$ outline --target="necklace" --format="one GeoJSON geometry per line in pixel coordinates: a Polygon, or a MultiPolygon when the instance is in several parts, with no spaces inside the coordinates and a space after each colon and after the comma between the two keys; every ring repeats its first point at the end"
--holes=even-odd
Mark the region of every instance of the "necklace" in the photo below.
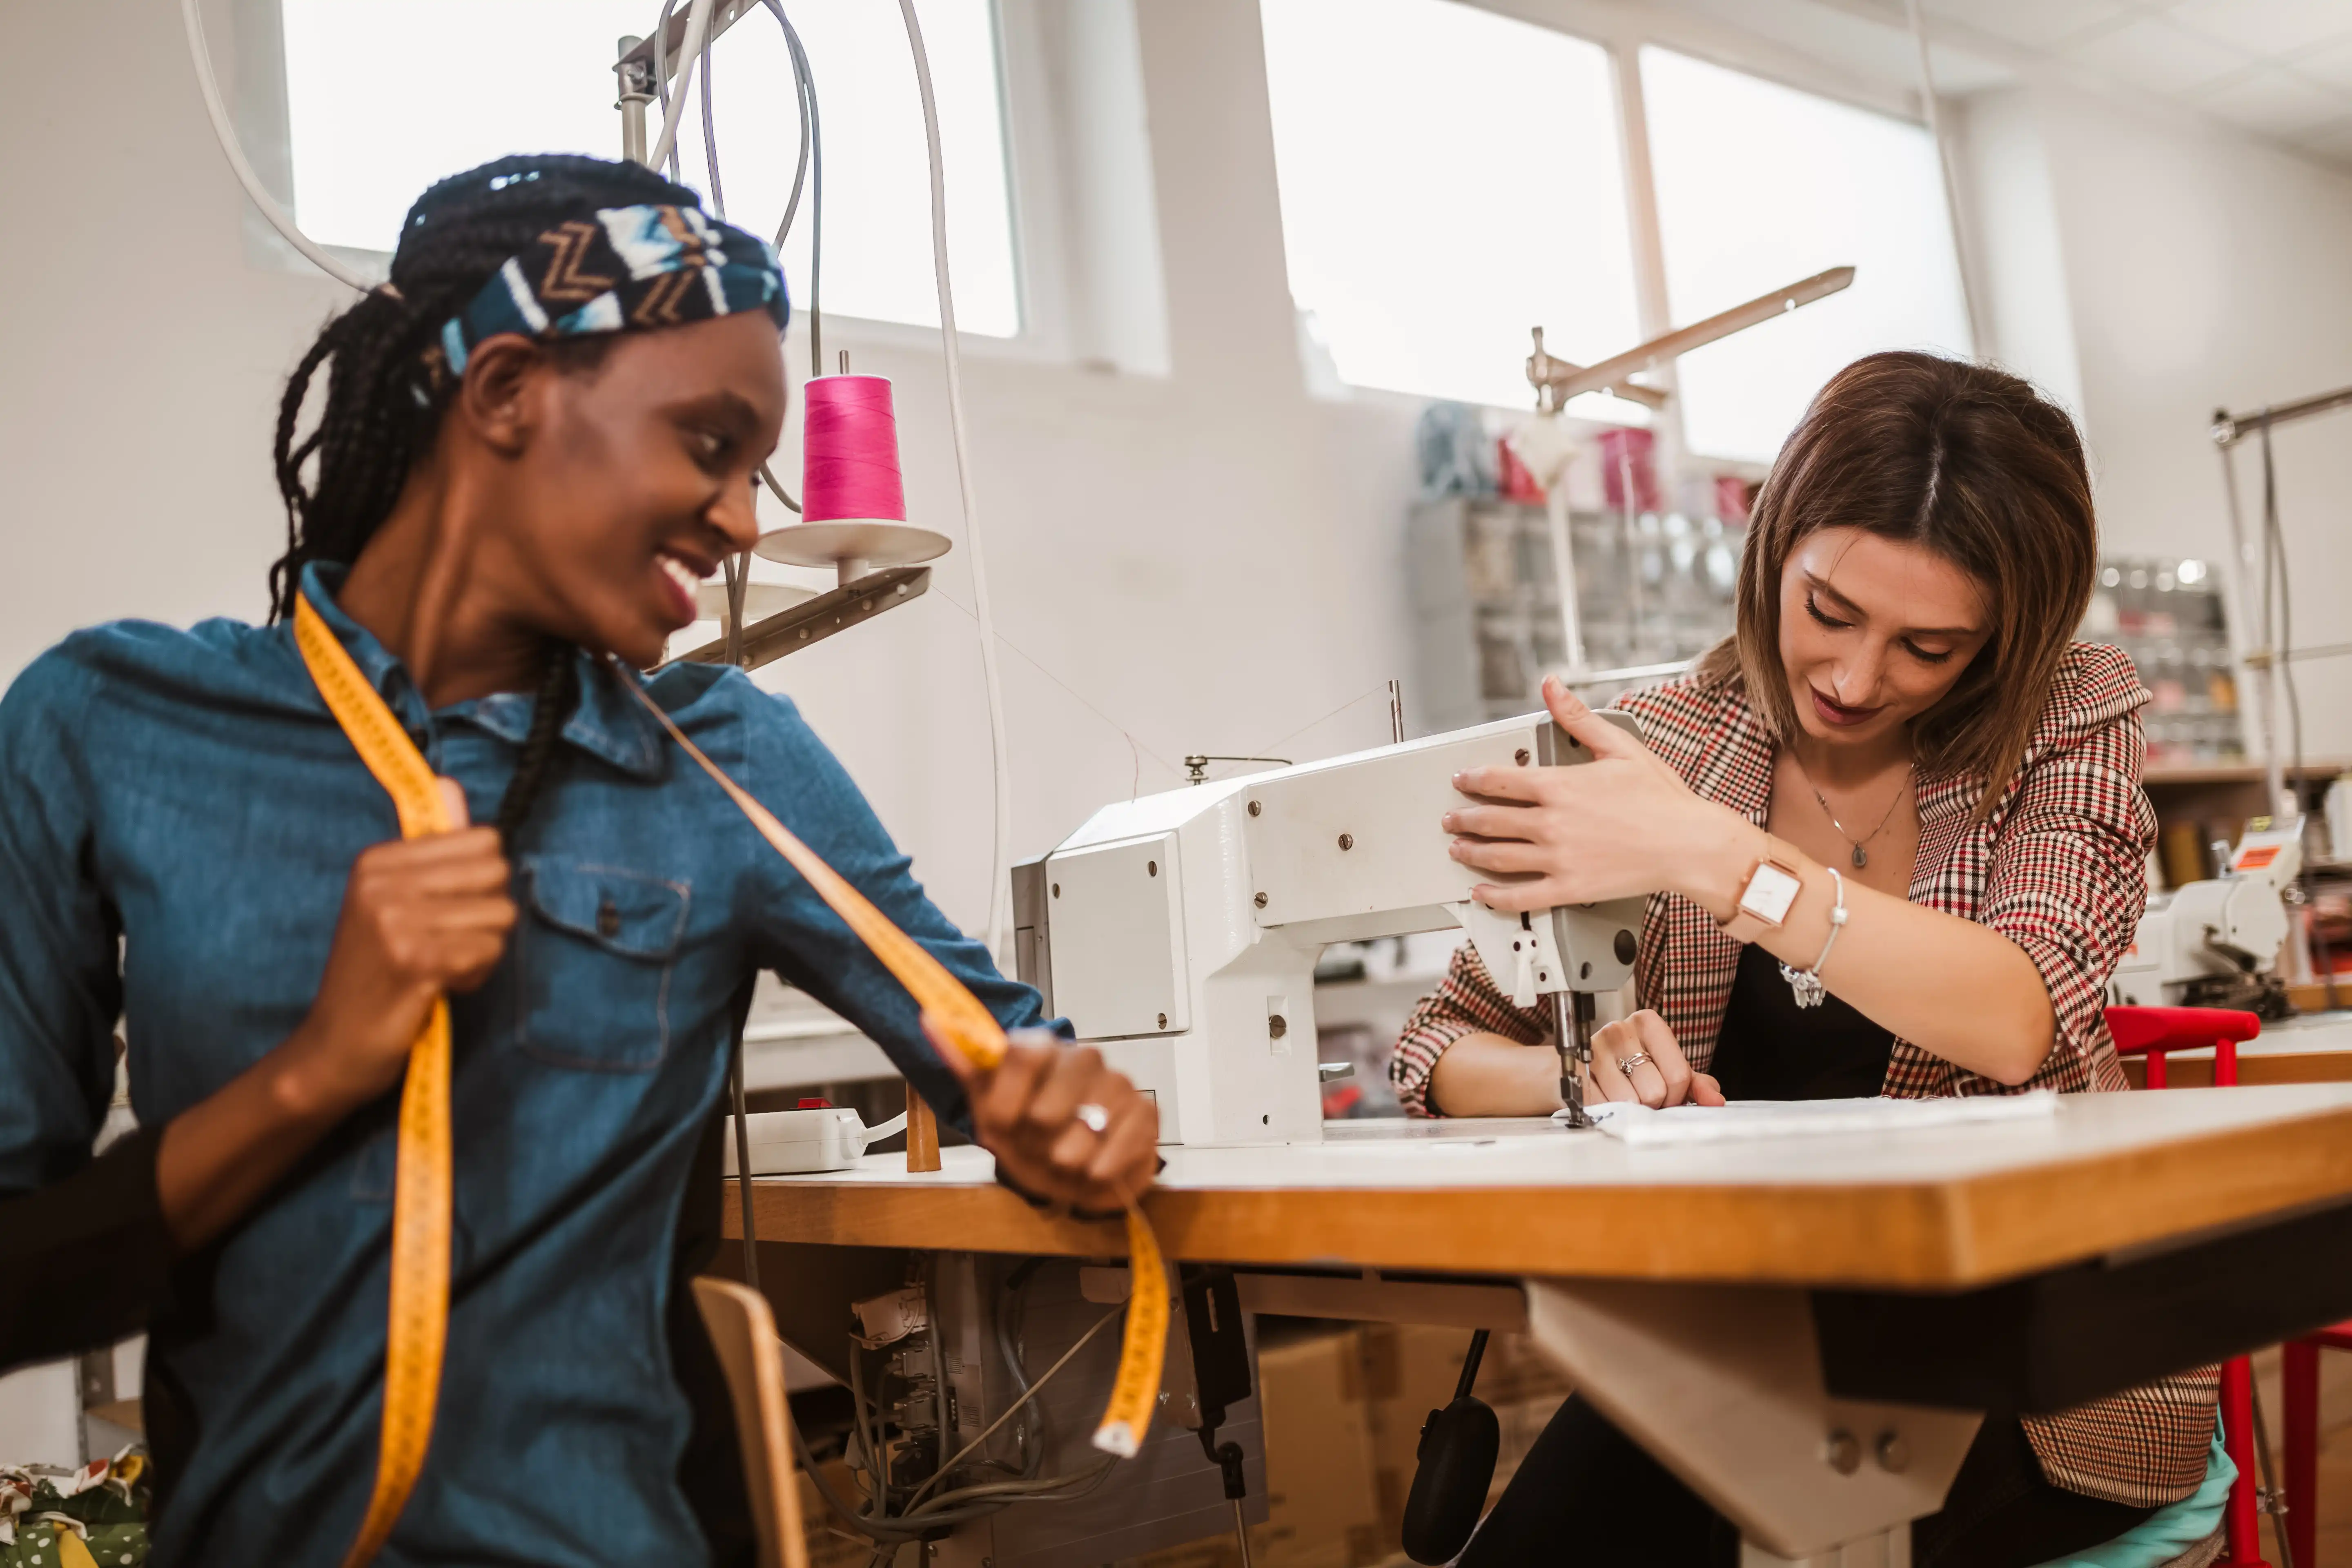
{"type": "Polygon", "coordinates": [[[1911,769],[1906,768],[1903,785],[1899,785],[1879,826],[1861,839],[1857,839],[1843,827],[1822,794],[1805,770],[1801,762],[1792,757],[1817,801],[1837,832],[1850,844],[1852,865],[1858,870],[1867,866],[1868,857],[1865,846],[1885,831],[1902,801],[1905,788],[1909,784],[1911,769]]]}

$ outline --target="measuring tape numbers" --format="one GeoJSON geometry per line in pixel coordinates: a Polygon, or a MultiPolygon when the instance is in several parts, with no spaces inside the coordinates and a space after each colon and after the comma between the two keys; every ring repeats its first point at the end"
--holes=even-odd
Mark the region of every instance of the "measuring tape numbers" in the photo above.
{"type": "MultiPolygon", "coordinates": [[[[698,749],[638,683],[622,673],[618,678],[651,712],[676,743],[712,778],[766,841],[782,856],[908,991],[927,1016],[968,1062],[982,1070],[992,1070],[1003,1059],[1009,1045],[1002,1025],[967,987],[698,749]]],[[[1129,1304],[1114,1390],[1093,1440],[1095,1447],[1124,1458],[1139,1452],[1160,1394],[1171,1307],[1165,1266],[1156,1237],[1140,1208],[1130,1196],[1124,1204],[1131,1268],[1129,1304]]]]}
{"type": "MultiPolygon", "coordinates": [[[[383,1403],[377,1468],[367,1512],[343,1563],[350,1568],[367,1563],[385,1543],[421,1473],[435,1422],[446,1338],[454,1181],[450,1100],[451,1035],[446,998],[436,998],[425,1026],[411,1050],[398,1112],[383,1403]]],[[[453,827],[438,782],[428,763],[306,597],[297,596],[293,625],[298,647],[321,697],[365,765],[394,801],[404,839],[446,832],[453,827]]]]}

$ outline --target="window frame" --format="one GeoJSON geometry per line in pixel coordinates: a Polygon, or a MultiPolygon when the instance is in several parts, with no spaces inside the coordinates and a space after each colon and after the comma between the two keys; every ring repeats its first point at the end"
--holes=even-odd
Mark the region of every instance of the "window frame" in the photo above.
{"type": "MultiPolygon", "coordinates": [[[[1698,16],[1634,11],[1612,0],[1454,0],[1490,13],[1558,32],[1602,47],[1610,60],[1640,338],[1645,342],[1674,330],[1641,65],[1641,49],[1652,46],[1925,131],[1929,129],[1921,94],[1916,87],[1894,89],[1724,24],[1698,16]]],[[[1688,453],[1679,395],[1654,415],[1649,426],[1674,453],[1688,453]]],[[[1703,460],[1723,471],[1760,478],[1766,465],[1709,456],[1703,460]]],[[[1964,235],[1953,235],[1965,296],[1977,270],[1964,235]]],[[[1653,383],[1672,394],[1677,390],[1674,363],[1651,374],[1653,383]]],[[[1350,386],[1355,396],[1403,397],[1410,395],[1350,386]]],[[[1985,324],[1975,321],[1973,331],[1980,342],[1985,324]]],[[[1957,177],[1947,161],[1943,177],[1957,177]]]]}
{"type": "MultiPolygon", "coordinates": [[[[958,347],[969,356],[1030,362],[1053,362],[1070,358],[1074,335],[1068,307],[1071,292],[1064,263],[1065,200],[1051,146],[1055,117],[1050,72],[1042,40],[1038,0],[992,0],[1018,328],[1010,337],[961,331],[958,347]]],[[[230,110],[247,155],[273,195],[293,212],[291,130],[281,0],[202,0],[209,12],[226,12],[226,32],[235,39],[230,110]]],[[[826,310],[826,335],[844,346],[937,351],[940,331],[935,327],[826,310]]],[[[263,269],[316,276],[315,268],[242,201],[247,261],[263,269]]],[[[329,245],[326,249],[371,277],[388,275],[390,252],[329,245]]],[[[611,156],[619,156],[621,121],[614,109],[611,156]]]]}

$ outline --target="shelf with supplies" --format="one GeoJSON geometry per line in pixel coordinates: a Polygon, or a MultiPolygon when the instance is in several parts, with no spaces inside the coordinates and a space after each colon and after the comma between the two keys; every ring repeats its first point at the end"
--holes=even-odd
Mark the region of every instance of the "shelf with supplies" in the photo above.
{"type": "MultiPolygon", "coordinates": [[[[1545,507],[1493,497],[1450,496],[1417,503],[1407,524],[1407,553],[1418,668],[1417,705],[1427,728],[1444,731],[1523,713],[1541,705],[1540,681],[1569,666],[1551,519],[1545,507]]],[[[1729,634],[1744,526],[1710,516],[1577,510],[1568,513],[1579,615],[1587,670],[1647,670],[1652,680],[1672,673],[1729,634]]],[[[1582,693],[1597,705],[1635,680],[1588,684],[1582,693]]]]}
{"type": "MultiPolygon", "coordinates": [[[[2145,770],[2142,782],[2158,822],[2158,855],[2166,887],[2218,875],[2219,864],[2211,847],[2216,842],[2235,843],[2252,820],[2271,815],[2263,766],[2257,763],[2152,764],[2145,770]]],[[[2284,770],[2309,820],[2322,817],[2327,786],[2352,768],[2352,760],[2317,759],[2284,770]]],[[[2307,865],[2316,873],[2331,868],[2334,862],[2319,855],[2314,844],[2307,865]]],[[[2336,858],[2352,862],[2352,857],[2328,847],[2336,858]]]]}
{"type": "Polygon", "coordinates": [[[2227,605],[2218,575],[2208,563],[2194,558],[2111,556],[2101,560],[2098,581],[2078,634],[2086,639],[2114,645],[2129,656],[2152,699],[2142,713],[2151,773],[2166,768],[2232,767],[2246,752],[2227,605]]]}

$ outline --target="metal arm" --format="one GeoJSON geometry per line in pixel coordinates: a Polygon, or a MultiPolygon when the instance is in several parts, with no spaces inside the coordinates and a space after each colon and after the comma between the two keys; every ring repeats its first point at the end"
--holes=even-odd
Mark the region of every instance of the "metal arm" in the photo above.
{"type": "MultiPolygon", "coordinates": [[[[1535,331],[1535,351],[1528,362],[1528,381],[1538,388],[1539,410],[1558,413],[1569,399],[1582,393],[1608,388],[1626,396],[1630,375],[1654,368],[1692,351],[1846,289],[1854,280],[1855,269],[1849,266],[1830,269],[1664,335],[1598,363],[1580,368],[1549,355],[1543,349],[1540,327],[1535,331]]],[[[1637,401],[1664,403],[1664,395],[1634,384],[1631,394],[1637,401]]]]}

